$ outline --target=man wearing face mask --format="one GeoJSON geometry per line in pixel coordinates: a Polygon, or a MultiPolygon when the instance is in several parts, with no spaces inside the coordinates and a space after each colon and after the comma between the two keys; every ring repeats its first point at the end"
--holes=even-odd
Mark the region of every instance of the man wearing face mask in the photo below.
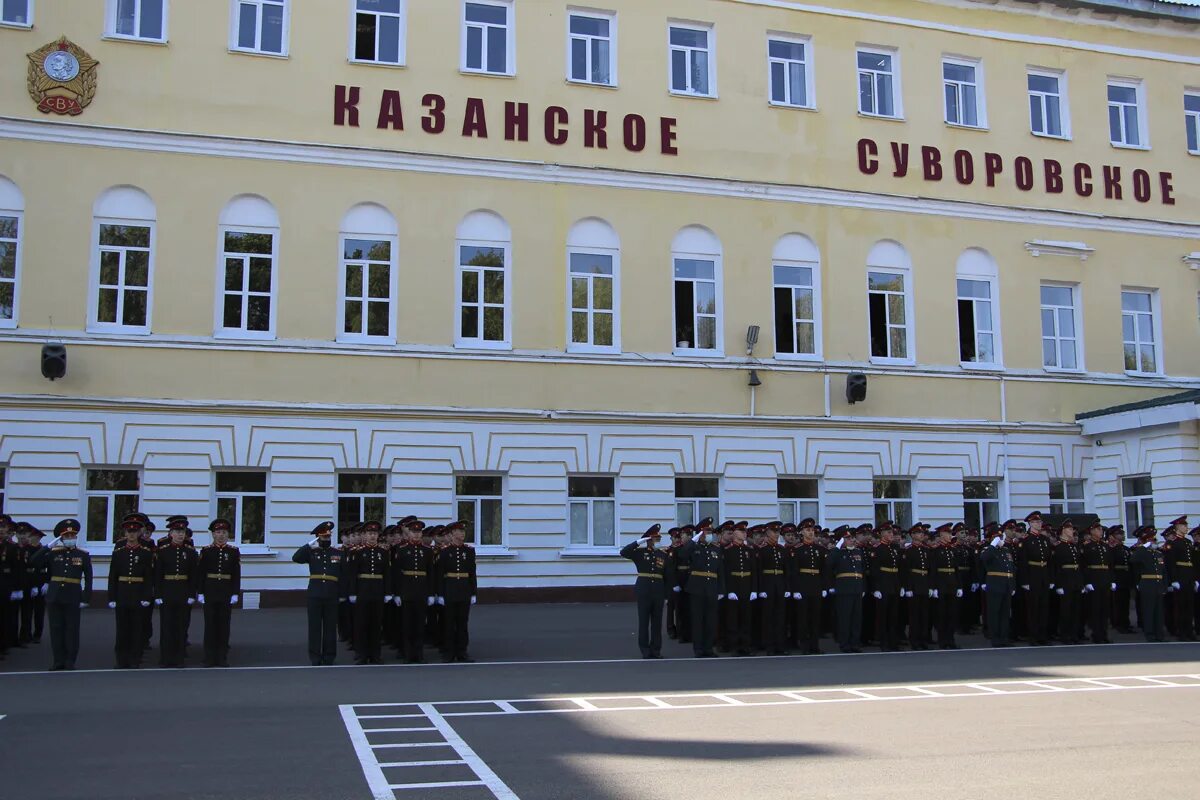
{"type": "Polygon", "coordinates": [[[195,574],[197,582],[195,589],[197,600],[204,608],[204,665],[226,667],[230,633],[231,609],[238,601],[240,592],[240,550],[227,543],[233,526],[228,520],[219,518],[209,525],[213,543],[201,549],[195,574]]]}
{"type": "Polygon", "coordinates": [[[637,572],[635,587],[638,621],[638,644],[644,659],[660,659],[662,638],[662,611],[667,591],[666,586],[672,577],[671,555],[655,546],[661,538],[661,526],[656,523],[650,527],[642,537],[624,546],[620,552],[622,557],[634,562],[637,572]]]}
{"type": "Polygon", "coordinates": [[[990,523],[984,531],[990,538],[988,545],[979,556],[982,586],[986,599],[987,630],[993,647],[1011,647],[1010,635],[1011,601],[1016,589],[1015,576],[1015,563],[1012,549],[1006,546],[1005,537],[995,523],[990,523]]]}
{"type": "Polygon", "coordinates": [[[121,524],[126,541],[114,551],[110,564],[108,580],[108,607],[116,611],[115,669],[134,669],[140,666],[145,644],[145,609],[150,608],[153,595],[153,553],[141,545],[140,538],[146,527],[137,513],[126,516],[121,524]]]}
{"type": "Polygon", "coordinates": [[[332,546],[332,532],[336,524],[328,520],[319,524],[312,530],[313,539],[296,550],[292,558],[293,562],[309,565],[309,581],[307,589],[308,635],[308,649],[311,665],[316,666],[332,665],[336,657],[336,651],[339,593],[343,563],[341,551],[332,546]]]}
{"type": "Polygon", "coordinates": [[[52,655],[51,671],[74,670],[79,650],[80,611],[90,603],[93,584],[93,576],[90,556],[86,551],[77,549],[77,538],[81,525],[76,519],[64,519],[55,526],[54,532],[57,538],[47,547],[41,548],[31,557],[31,561],[41,569],[45,569],[48,576],[48,583],[45,595],[49,621],[52,655]]]}
{"type": "Polygon", "coordinates": [[[1164,614],[1164,598],[1167,576],[1165,560],[1155,545],[1156,532],[1153,526],[1144,526],[1135,533],[1138,541],[1130,555],[1130,566],[1135,575],[1140,621],[1147,641],[1166,642],[1166,634],[1164,614]]]}

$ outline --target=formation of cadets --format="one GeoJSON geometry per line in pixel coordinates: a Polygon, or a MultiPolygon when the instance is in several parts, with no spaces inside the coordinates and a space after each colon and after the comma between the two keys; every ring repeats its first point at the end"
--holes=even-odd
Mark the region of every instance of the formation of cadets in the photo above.
{"type": "Polygon", "coordinates": [[[1152,525],[1133,531],[1133,546],[1127,546],[1125,528],[1094,523],[1081,532],[1069,518],[1056,530],[1047,529],[1039,511],[1018,522],[990,523],[980,532],[961,523],[917,524],[904,532],[891,523],[821,530],[812,518],[795,525],[773,522],[754,526],[729,520],[714,529],[713,519],[668,530],[669,544],[660,548],[661,526],[655,525],[620,552],[637,567],[638,643],[644,658],[661,658],[663,615],[669,636],[692,646],[695,657],[715,657],[718,651],[745,657],[755,652],[821,654],[820,639],[830,632],[842,653],[858,653],[867,643],[892,652],[907,644],[912,650],[957,649],[956,636],[982,630],[996,648],[1023,641],[1032,645],[1109,643],[1110,629],[1132,634],[1131,604],[1147,641],[1165,641],[1168,633],[1183,641],[1195,641],[1200,615],[1195,601],[1200,585],[1192,556],[1200,547],[1200,526],[1189,531],[1186,516],[1171,522],[1160,541],[1152,525]]]}

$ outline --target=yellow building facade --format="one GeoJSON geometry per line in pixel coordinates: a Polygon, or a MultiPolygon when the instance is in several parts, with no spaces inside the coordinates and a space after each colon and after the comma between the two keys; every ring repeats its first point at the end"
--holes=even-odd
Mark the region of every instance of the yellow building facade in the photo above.
{"type": "Polygon", "coordinates": [[[551,0],[236,0],[212,3],[25,0],[5,5],[0,30],[0,314],[0,451],[5,511],[44,527],[77,515],[101,555],[120,511],[237,518],[250,588],[270,592],[304,585],[289,556],[321,519],[470,518],[485,587],[582,587],[625,581],[616,548],[648,525],[711,515],[761,521],[815,515],[827,526],[878,519],[983,521],[1047,509],[1138,525],[1200,510],[1200,441],[1192,392],[1200,387],[1200,8],[1163,2],[858,0],[835,7],[781,0],[619,0],[585,8],[551,0]],[[49,382],[38,367],[47,343],[66,347],[66,375],[49,382]]]}

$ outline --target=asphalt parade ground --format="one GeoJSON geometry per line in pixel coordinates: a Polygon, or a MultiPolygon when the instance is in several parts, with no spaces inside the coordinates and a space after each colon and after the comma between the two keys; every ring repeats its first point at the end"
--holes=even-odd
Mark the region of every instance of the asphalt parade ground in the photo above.
{"type": "Polygon", "coordinates": [[[1200,775],[1193,744],[1200,738],[1200,643],[1147,644],[1125,636],[1117,644],[990,649],[977,637],[961,637],[962,650],[813,656],[691,659],[685,647],[668,641],[662,661],[636,659],[632,605],[477,606],[472,619],[472,664],[308,667],[304,663],[303,610],[237,611],[233,623],[231,668],[111,670],[111,613],[85,611],[83,650],[77,672],[46,672],[47,642],[11,654],[0,666],[0,798],[213,800],[304,799],[613,798],[1065,798],[1194,797],[1200,775]]]}

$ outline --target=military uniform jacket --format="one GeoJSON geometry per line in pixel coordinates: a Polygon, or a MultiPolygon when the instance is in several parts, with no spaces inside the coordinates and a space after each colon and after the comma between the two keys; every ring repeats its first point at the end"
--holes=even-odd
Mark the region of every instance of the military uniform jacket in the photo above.
{"type": "Polygon", "coordinates": [[[999,590],[1011,592],[1015,590],[1016,583],[1015,562],[1011,549],[1005,546],[996,547],[989,545],[980,555],[980,581],[988,586],[989,591],[999,590]]]}
{"type": "Polygon", "coordinates": [[[194,597],[195,573],[198,557],[194,549],[184,544],[178,546],[168,545],[160,548],[155,555],[155,596],[169,603],[185,603],[189,598],[194,597]]]}
{"type": "Polygon", "coordinates": [[[792,560],[786,547],[782,545],[765,545],[758,550],[759,593],[765,592],[772,596],[777,596],[782,599],[784,593],[790,591],[790,569],[792,565],[792,560]]]}
{"type": "Polygon", "coordinates": [[[0,590],[6,602],[11,592],[20,589],[23,578],[21,571],[21,556],[19,547],[14,542],[0,542],[0,590]]]}
{"type": "Polygon", "coordinates": [[[870,564],[870,573],[872,589],[886,595],[898,595],[901,590],[901,553],[891,546],[882,545],[874,549],[870,564]]]}
{"type": "Polygon", "coordinates": [[[725,571],[725,594],[737,594],[739,600],[749,600],[751,593],[758,591],[759,580],[757,552],[747,544],[731,544],[722,552],[725,571]]]}
{"type": "Polygon", "coordinates": [[[1163,593],[1169,581],[1166,562],[1161,551],[1143,546],[1134,547],[1130,555],[1130,564],[1136,582],[1136,586],[1139,592],[1163,593]]]}
{"type": "Polygon", "coordinates": [[[1102,591],[1108,591],[1112,582],[1111,572],[1108,561],[1109,555],[1107,546],[1102,543],[1090,542],[1083,545],[1081,552],[1081,560],[1082,580],[1084,584],[1091,583],[1095,589],[1102,591]]]}
{"type": "Polygon", "coordinates": [[[200,549],[196,571],[196,593],[206,595],[206,601],[215,598],[229,599],[232,595],[241,593],[240,584],[240,551],[235,546],[229,545],[219,546],[211,544],[200,549]]]}
{"type": "Polygon", "coordinates": [[[1081,573],[1081,556],[1078,545],[1062,542],[1055,547],[1051,557],[1051,582],[1055,584],[1055,588],[1062,588],[1067,591],[1080,591],[1084,583],[1081,573]]]}
{"type": "Polygon", "coordinates": [[[110,564],[108,580],[108,598],[110,602],[116,602],[118,606],[134,606],[143,601],[149,601],[153,599],[154,553],[139,544],[131,548],[124,545],[114,551],[110,564]]]}
{"type": "Polygon", "coordinates": [[[354,550],[350,563],[349,595],[357,597],[358,601],[381,599],[392,593],[390,579],[390,552],[386,547],[379,545],[371,546],[363,545],[354,550]]]}
{"type": "Polygon", "coordinates": [[[865,581],[867,570],[867,557],[864,551],[859,547],[851,548],[844,547],[831,551],[827,563],[827,572],[835,590],[839,593],[863,593],[865,589],[865,581]]]}
{"type": "Polygon", "coordinates": [[[433,549],[423,544],[404,543],[393,549],[393,593],[405,600],[424,602],[429,597],[435,595],[434,586],[434,554],[433,549]]]}
{"type": "Polygon", "coordinates": [[[640,597],[644,596],[662,598],[673,577],[672,555],[664,549],[642,548],[637,540],[623,547],[620,552],[621,557],[631,560],[637,568],[637,576],[635,584],[635,593],[640,597]]]}
{"type": "Polygon", "coordinates": [[[1171,582],[1178,582],[1184,587],[1189,587],[1195,582],[1194,554],[1195,548],[1192,542],[1184,538],[1178,538],[1164,549],[1171,582]]]}
{"type": "Polygon", "coordinates": [[[41,548],[37,546],[25,544],[20,546],[22,562],[24,567],[24,587],[26,591],[26,598],[28,598],[30,589],[37,588],[46,583],[46,571],[44,565],[34,563],[33,557],[41,548]]]}
{"type": "Polygon", "coordinates": [[[939,546],[931,549],[932,588],[937,589],[940,594],[947,592],[953,593],[960,588],[958,569],[957,556],[953,546],[939,546]]]}
{"type": "Polygon", "coordinates": [[[913,592],[914,596],[928,595],[928,590],[932,588],[930,580],[930,571],[932,567],[932,557],[929,547],[921,545],[913,545],[904,552],[902,579],[904,587],[907,591],[913,592]]]}
{"type": "Polygon", "coordinates": [[[978,570],[978,551],[970,545],[961,544],[954,547],[956,567],[958,571],[959,586],[965,590],[969,589],[978,570]]]}
{"type": "Polygon", "coordinates": [[[793,555],[793,573],[792,593],[800,593],[803,597],[818,596],[825,586],[824,573],[824,567],[827,556],[826,551],[814,544],[808,545],[803,544],[795,548],[793,555]]]}
{"type": "Polygon", "coordinates": [[[1130,550],[1121,543],[1114,547],[1109,547],[1107,553],[1107,560],[1111,570],[1112,579],[1120,589],[1127,589],[1132,588],[1134,580],[1130,564],[1130,550]]]}
{"type": "Polygon", "coordinates": [[[1050,562],[1052,553],[1052,545],[1044,535],[1030,535],[1019,545],[1018,570],[1018,582],[1022,585],[1029,585],[1032,590],[1048,588],[1048,584],[1054,582],[1051,578],[1050,562]]]}
{"type": "Polygon", "coordinates": [[[341,548],[314,546],[304,544],[293,553],[292,560],[297,563],[309,565],[309,580],[306,593],[308,597],[327,599],[338,599],[342,594],[344,556],[341,548]]]}
{"type": "Polygon", "coordinates": [[[32,561],[45,570],[48,575],[47,603],[90,603],[93,586],[93,574],[90,554],[82,550],[63,547],[52,549],[42,547],[32,557],[32,561]]]}
{"type": "Polygon", "coordinates": [[[668,548],[672,562],[675,586],[686,587],[690,576],[692,554],[695,546],[694,542],[686,541],[678,545],[668,548]]]}
{"type": "Polygon", "coordinates": [[[691,552],[690,575],[685,589],[689,594],[714,597],[725,593],[724,555],[720,547],[714,544],[694,542],[691,552]]]}
{"type": "Polygon", "coordinates": [[[444,548],[437,554],[436,563],[437,594],[443,597],[447,602],[466,601],[477,594],[477,577],[475,552],[473,548],[464,544],[460,546],[451,545],[444,548]]]}

